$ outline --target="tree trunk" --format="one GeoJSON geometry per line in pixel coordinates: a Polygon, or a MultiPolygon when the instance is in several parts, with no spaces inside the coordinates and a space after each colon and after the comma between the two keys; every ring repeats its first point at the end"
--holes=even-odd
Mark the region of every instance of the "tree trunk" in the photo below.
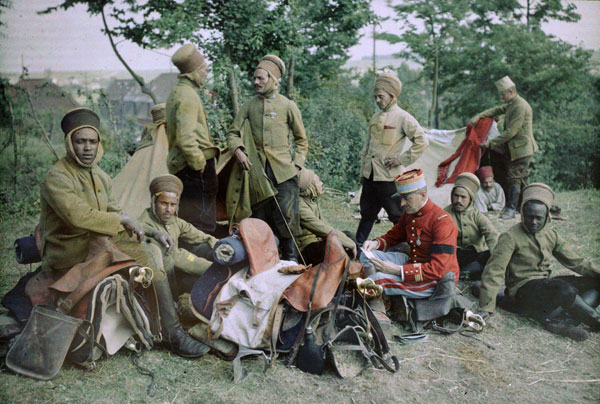
{"type": "Polygon", "coordinates": [[[295,100],[294,78],[295,68],[295,57],[293,53],[292,53],[290,57],[289,67],[288,72],[288,95],[290,99],[295,100]]]}
{"type": "Polygon", "coordinates": [[[119,60],[124,66],[133,78],[140,86],[141,92],[149,96],[152,100],[153,104],[158,104],[156,97],[152,91],[147,87],[143,78],[135,73],[132,69],[126,62],[118,51],[115,43],[112,36],[111,32],[108,27],[105,15],[104,8],[102,8],[101,13],[103,23],[106,35],[107,35],[111,46],[115,54],[119,60]]]}
{"type": "Polygon", "coordinates": [[[526,3],[526,24],[528,31],[530,28],[530,1],[532,0],[527,0],[526,3]]]}
{"type": "Polygon", "coordinates": [[[431,129],[432,127],[437,128],[439,124],[439,119],[440,118],[436,119],[437,123],[433,123],[433,114],[437,113],[438,105],[438,86],[439,64],[439,53],[437,41],[435,41],[434,66],[434,73],[432,93],[432,102],[431,107],[429,111],[428,118],[428,125],[431,129]]]}
{"type": "Polygon", "coordinates": [[[233,66],[230,65],[227,69],[228,78],[230,90],[233,117],[238,113],[239,107],[237,82],[233,66]]]}

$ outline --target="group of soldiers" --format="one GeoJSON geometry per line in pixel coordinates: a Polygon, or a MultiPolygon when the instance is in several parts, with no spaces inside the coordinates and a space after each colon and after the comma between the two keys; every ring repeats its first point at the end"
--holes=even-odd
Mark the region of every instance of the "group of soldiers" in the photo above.
{"type": "MultiPolygon", "coordinates": [[[[513,218],[521,200],[521,221],[500,236],[485,214],[474,207],[479,202],[491,211],[499,209],[477,197],[482,182],[487,193],[494,189],[493,174],[483,168],[478,176],[465,172],[455,180],[451,205],[443,209],[428,198],[426,181],[420,169],[405,171],[405,167],[417,162],[429,143],[418,121],[396,104],[403,85],[393,73],[378,75],[373,95],[380,110],[372,117],[361,156],[361,219],[355,235],[338,231],[341,243],[351,257],[364,263],[365,275],[381,285],[393,311],[398,298],[425,299],[431,296],[441,278],[451,271],[457,278],[482,279],[478,302],[483,316],[493,312],[496,304],[510,306],[541,321],[549,330],[576,339],[585,339],[587,331],[577,326],[582,322],[600,331],[600,315],[595,311],[600,301],[600,268],[571,251],[560,236],[548,226],[553,193],[545,184],[526,184],[531,157],[537,148],[532,133],[532,110],[507,76],[497,83],[504,105],[480,113],[470,121],[474,125],[480,118],[505,114],[504,132],[484,148],[507,143],[510,153],[508,202],[501,218],[513,218]],[[384,208],[395,225],[384,236],[368,239],[379,209],[384,208]],[[551,255],[583,277],[551,277],[550,262],[551,255]],[[496,298],[504,280],[508,294],[496,298]],[[403,152],[406,137],[412,145],[403,152]]],[[[67,113],[61,122],[67,155],[50,169],[41,188],[42,270],[62,275],[72,267],[89,259],[99,249],[118,249],[152,270],[164,339],[171,350],[184,357],[199,357],[210,349],[186,333],[178,320],[173,297],[190,290],[196,280],[211,264],[211,252],[216,242],[216,200],[219,183],[215,167],[221,151],[213,142],[199,91],[207,79],[207,64],[199,51],[189,43],[177,50],[171,59],[181,73],[165,104],[153,107],[154,120],[165,125],[169,146],[167,166],[170,173],[155,178],[150,184],[151,204],[138,219],[121,213],[111,186],[111,178],[95,164],[103,157],[99,117],[90,109],[80,108],[67,113]]],[[[309,144],[298,106],[278,92],[279,81],[286,71],[283,61],[273,54],[261,58],[254,72],[255,95],[239,109],[227,133],[228,146],[242,172],[257,172],[271,184],[274,196],[251,207],[252,216],[265,220],[279,239],[282,259],[315,264],[322,261],[326,237],[333,228],[322,214],[318,201],[324,187],[318,176],[304,165],[309,144]]],[[[383,298],[370,301],[381,322],[389,322],[383,298]]]]}

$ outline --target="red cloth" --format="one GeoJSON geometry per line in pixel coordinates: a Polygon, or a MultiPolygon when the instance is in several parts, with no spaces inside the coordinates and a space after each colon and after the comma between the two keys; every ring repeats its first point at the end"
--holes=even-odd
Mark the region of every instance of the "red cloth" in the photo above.
{"type": "Polygon", "coordinates": [[[435,185],[439,187],[444,184],[449,183],[453,183],[457,176],[464,172],[468,172],[473,173],[479,166],[481,155],[480,144],[484,142],[492,125],[493,118],[484,118],[479,120],[475,127],[467,126],[465,139],[461,143],[453,155],[438,165],[438,176],[435,185]],[[449,169],[452,162],[460,156],[460,158],[456,165],[453,174],[448,176],[449,169]]]}
{"type": "Polygon", "coordinates": [[[377,238],[381,250],[385,251],[390,247],[406,241],[411,248],[409,263],[403,265],[404,282],[408,282],[416,286],[424,286],[432,281],[438,281],[449,271],[454,272],[457,280],[459,276],[459,268],[456,256],[457,237],[458,231],[457,226],[449,214],[430,200],[428,200],[424,207],[414,214],[404,213],[394,227],[381,237],[377,238]]]}

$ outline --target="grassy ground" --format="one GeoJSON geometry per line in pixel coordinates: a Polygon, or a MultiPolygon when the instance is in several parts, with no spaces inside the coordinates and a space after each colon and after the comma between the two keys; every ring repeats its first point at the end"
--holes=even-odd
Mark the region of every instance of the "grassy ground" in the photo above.
{"type": "MultiPolygon", "coordinates": [[[[447,336],[431,333],[427,342],[408,346],[392,344],[392,349],[401,361],[401,371],[395,375],[369,368],[356,379],[342,380],[332,375],[312,376],[295,369],[286,368],[280,361],[266,373],[262,373],[262,361],[253,359],[243,362],[250,376],[239,385],[232,385],[230,364],[210,355],[198,360],[184,360],[163,350],[146,353],[141,361],[144,366],[156,373],[158,391],[152,399],[146,395],[147,378],[138,373],[128,353],[120,353],[109,359],[100,361],[94,371],[88,373],[66,364],[59,376],[51,382],[41,382],[11,374],[2,366],[0,373],[0,403],[34,403],[113,403],[117,402],[164,403],[317,403],[385,403],[390,402],[469,403],[596,403],[600,401],[600,334],[593,334],[589,340],[579,343],[550,334],[531,321],[500,310],[490,319],[488,327],[477,337],[488,344],[456,334],[447,336]]],[[[551,223],[583,255],[600,258],[600,216],[598,212],[600,193],[596,191],[578,191],[558,194],[558,202],[570,220],[551,223]]],[[[4,294],[30,268],[15,264],[12,243],[16,237],[29,233],[35,225],[35,218],[4,217],[0,225],[0,295],[4,294]]],[[[340,196],[328,195],[324,203],[325,212],[337,228],[354,231],[357,224],[352,207],[340,196]]],[[[388,221],[375,226],[372,235],[379,235],[391,227],[388,221]]],[[[494,223],[503,231],[516,221],[501,222],[494,218],[494,223]]],[[[394,326],[390,334],[401,332],[394,326]]]]}

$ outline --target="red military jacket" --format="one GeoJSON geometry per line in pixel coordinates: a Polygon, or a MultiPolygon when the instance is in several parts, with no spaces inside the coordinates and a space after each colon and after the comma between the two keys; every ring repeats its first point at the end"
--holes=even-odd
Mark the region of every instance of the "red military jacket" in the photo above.
{"type": "Polygon", "coordinates": [[[402,242],[408,242],[411,249],[409,262],[403,265],[403,278],[404,282],[418,283],[430,281],[438,281],[449,271],[454,272],[457,280],[459,276],[459,268],[456,256],[457,236],[458,230],[451,216],[429,199],[424,206],[417,212],[413,214],[404,213],[396,224],[383,237],[378,237],[379,249],[385,251],[389,248],[402,242]]]}

